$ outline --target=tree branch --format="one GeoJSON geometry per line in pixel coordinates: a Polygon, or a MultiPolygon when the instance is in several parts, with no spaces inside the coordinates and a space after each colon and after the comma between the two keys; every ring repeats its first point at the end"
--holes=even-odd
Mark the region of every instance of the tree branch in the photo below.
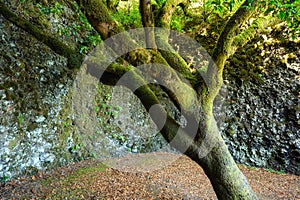
{"type": "MultiPolygon", "coordinates": [[[[118,52],[130,52],[122,57],[132,65],[137,66],[144,64],[151,63],[149,62],[165,65],[165,70],[170,71],[170,66],[174,66],[175,70],[183,75],[183,77],[189,80],[196,78],[192,75],[188,67],[184,68],[186,65],[180,66],[181,62],[186,62],[178,55],[175,59],[166,52],[161,55],[158,51],[154,50],[147,50],[142,48],[132,40],[128,34],[124,33],[121,39],[118,37],[110,37],[110,42],[115,43],[112,50],[118,54],[118,52]],[[163,55],[167,54],[167,56],[163,55]],[[177,70],[176,65],[178,68],[177,70]]],[[[102,1],[92,0],[77,0],[82,11],[86,14],[88,19],[92,25],[101,35],[110,36],[122,30],[118,25],[113,22],[113,19],[109,15],[108,11],[102,1]],[[111,27],[113,29],[102,29],[99,24],[116,24],[111,27]]],[[[179,97],[173,98],[171,97],[176,97],[169,93],[170,96],[175,103],[176,105],[180,105],[180,107],[188,112],[194,110],[190,107],[195,105],[194,100],[197,99],[195,92],[192,88],[188,86],[179,78],[173,74],[172,77],[177,77],[176,80],[181,81],[176,84],[168,84],[168,87],[174,89],[174,94],[186,94],[186,96],[180,95],[179,97]],[[183,88],[173,86],[181,83],[186,86],[184,92],[180,91],[183,88]],[[192,99],[193,104],[188,105],[189,102],[190,104],[192,99]]],[[[145,25],[149,25],[150,21],[147,19],[145,25]]],[[[149,28],[145,28],[146,32],[149,28]]],[[[162,79],[166,82],[166,78],[162,79]]],[[[147,4],[146,6],[151,6],[147,4]]]]}
{"type": "Polygon", "coordinates": [[[116,23],[110,15],[107,8],[104,4],[103,1],[97,0],[76,0],[76,1],[79,6],[81,10],[87,18],[92,27],[100,34],[102,39],[104,40],[114,35],[123,31],[121,27],[116,23]]]}
{"type": "Polygon", "coordinates": [[[140,0],[140,15],[141,13],[143,27],[148,27],[146,30],[145,28],[146,46],[147,48],[151,48],[156,49],[155,37],[154,30],[154,21],[152,9],[151,5],[150,0],[140,0]]]}
{"type": "Polygon", "coordinates": [[[157,30],[156,35],[156,42],[158,46],[163,47],[164,51],[160,47],[160,52],[164,58],[172,68],[179,72],[183,77],[190,81],[192,85],[195,85],[199,80],[198,81],[199,76],[191,74],[191,70],[186,62],[173,48],[169,43],[169,39],[171,18],[178,5],[188,4],[188,0],[167,0],[163,6],[158,10],[155,13],[155,25],[164,28],[160,30],[157,30]]]}
{"type": "Polygon", "coordinates": [[[265,16],[267,17],[262,17],[255,19],[253,23],[246,29],[236,36],[233,41],[232,45],[228,54],[228,57],[234,54],[238,48],[242,47],[254,38],[256,34],[258,34],[262,31],[268,27],[272,26],[281,22],[281,21],[279,18],[271,16],[265,16]]]}
{"type": "Polygon", "coordinates": [[[0,2],[0,13],[8,20],[17,26],[30,34],[38,40],[47,46],[56,53],[62,56],[67,58],[68,62],[68,68],[72,69],[73,68],[79,68],[81,65],[83,59],[83,55],[82,55],[78,52],[56,38],[51,36],[51,35],[46,33],[42,30],[28,21],[19,17],[8,9],[6,5],[4,4],[2,0],[0,2]]]}
{"type": "Polygon", "coordinates": [[[159,10],[154,13],[156,13],[155,18],[155,24],[160,27],[168,29],[170,29],[171,18],[174,12],[179,4],[187,4],[188,2],[188,0],[167,0],[164,4],[159,10]]]}
{"type": "Polygon", "coordinates": [[[192,116],[189,116],[188,121],[188,125],[183,128],[170,116],[160,104],[160,102],[155,93],[150,89],[149,85],[141,74],[135,67],[131,66],[125,66],[117,64],[112,64],[108,65],[105,61],[99,63],[98,58],[90,58],[85,61],[83,65],[87,67],[87,73],[91,74],[92,76],[96,77],[100,74],[106,73],[110,76],[101,76],[101,82],[107,82],[111,85],[112,84],[116,84],[120,84],[130,89],[141,101],[143,105],[149,113],[151,118],[161,131],[162,134],[167,141],[170,142],[173,147],[182,152],[185,153],[197,155],[200,153],[203,153],[199,147],[201,141],[193,140],[197,133],[202,131],[198,128],[198,124],[199,120],[192,116]],[[114,83],[112,81],[109,77],[118,77],[122,77],[121,81],[117,78],[116,78],[114,83]],[[156,107],[154,112],[149,112],[153,106],[157,106],[156,107]]]}
{"type": "Polygon", "coordinates": [[[192,85],[195,85],[199,80],[198,81],[199,76],[192,74],[192,73],[190,68],[186,62],[174,49],[169,43],[169,33],[170,35],[169,29],[160,29],[162,30],[157,30],[156,35],[156,42],[159,47],[160,47],[159,50],[161,54],[163,57],[172,68],[178,72],[185,78],[190,81],[192,85]]]}
{"type": "Polygon", "coordinates": [[[210,105],[207,112],[212,113],[212,103],[215,97],[218,93],[223,83],[223,71],[225,63],[228,57],[230,48],[237,33],[238,26],[246,21],[253,13],[255,9],[250,9],[250,6],[253,7],[258,3],[254,0],[252,5],[252,1],[246,0],[242,5],[233,15],[229,20],[226,25],[219,37],[217,44],[214,50],[212,55],[212,59],[209,64],[207,72],[206,80],[207,86],[207,91],[203,91],[202,95],[205,102],[210,105]]]}
{"type": "MultiPolygon", "coordinates": [[[[111,64],[105,61],[105,57],[100,55],[104,55],[108,47],[99,47],[95,53],[95,56],[91,55],[86,61],[90,66],[96,65],[100,69],[107,65],[111,66],[107,69],[101,69],[107,72],[116,74],[115,76],[124,78],[123,75],[131,70],[135,70],[140,73],[140,77],[144,80],[148,80],[153,83],[153,79],[158,84],[168,89],[167,92],[171,100],[184,112],[194,116],[199,114],[197,109],[200,108],[199,104],[198,97],[194,89],[186,82],[184,82],[174,69],[173,69],[167,64],[161,63],[158,59],[162,57],[158,53],[152,57],[155,59],[157,55],[157,60],[153,60],[153,64],[146,64],[141,66],[137,69],[130,65],[126,66],[128,69],[124,69],[125,66],[116,64],[111,64]]],[[[156,50],[149,50],[154,54],[156,50]]]]}
{"type": "Polygon", "coordinates": [[[102,39],[105,40],[109,38],[111,43],[115,43],[114,52],[128,52],[128,55],[126,57],[122,55],[121,56],[132,65],[138,65],[142,64],[151,60],[151,56],[146,50],[142,48],[135,42],[132,39],[124,30],[120,25],[116,23],[110,15],[107,8],[102,1],[98,0],[76,0],[81,10],[85,15],[92,26],[101,36],[102,39]],[[113,36],[119,33],[124,33],[121,40],[126,42],[121,44],[119,40],[113,42],[113,36]],[[141,49],[138,52],[134,51],[127,51],[131,49],[141,49]]]}

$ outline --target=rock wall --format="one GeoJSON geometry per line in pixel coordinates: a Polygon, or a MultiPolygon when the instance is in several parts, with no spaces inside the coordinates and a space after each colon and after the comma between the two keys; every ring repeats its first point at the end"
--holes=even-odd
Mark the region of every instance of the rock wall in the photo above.
{"type": "Polygon", "coordinates": [[[230,63],[226,66],[225,77],[227,85],[228,95],[226,110],[226,119],[223,125],[222,130],[230,150],[234,157],[239,163],[282,170],[300,175],[300,101],[299,97],[300,81],[300,53],[299,42],[291,41],[287,40],[282,43],[281,32],[273,31],[271,35],[265,36],[265,42],[258,42],[258,38],[252,43],[248,45],[236,55],[230,59],[230,63]]]}
{"type": "Polygon", "coordinates": [[[48,48],[41,44],[25,32],[10,23],[0,16],[0,63],[1,67],[0,74],[0,161],[0,178],[4,180],[13,176],[24,173],[30,174],[50,163],[65,163],[71,160],[71,154],[67,151],[73,144],[72,130],[66,130],[66,123],[68,119],[68,113],[59,113],[68,107],[68,102],[63,100],[68,95],[68,89],[72,83],[65,70],[66,60],[60,56],[56,55],[48,48]]]}
{"type": "MultiPolygon", "coordinates": [[[[91,90],[93,96],[84,103],[90,102],[94,118],[87,125],[90,129],[85,129],[85,125],[79,123],[88,121],[82,118],[82,110],[76,110],[74,103],[78,102],[76,98],[80,88],[76,87],[76,81],[79,76],[80,72],[66,70],[66,59],[58,55],[27,33],[15,26],[0,15],[0,137],[0,182],[22,175],[29,175],[41,170],[66,164],[70,162],[95,157],[119,156],[127,153],[157,151],[168,151],[169,149],[145,110],[134,95],[126,89],[113,89],[108,86],[93,84],[91,90]],[[123,102],[114,100],[113,95],[122,96],[123,102]],[[85,130],[93,130],[94,132],[89,134],[85,130]]],[[[51,14],[48,20],[54,26],[52,32],[57,32],[60,28],[58,24],[62,24],[72,26],[75,22],[71,20],[67,22],[65,18],[58,18],[51,14]]],[[[62,35],[64,42],[70,43],[74,42],[74,37],[62,35]]],[[[79,41],[89,34],[83,31],[81,35],[77,35],[79,41]]],[[[90,77],[85,74],[83,86],[87,85],[90,77]]],[[[12,5],[19,2],[11,1],[12,5]]],[[[15,9],[16,4],[11,6],[15,9]]],[[[75,14],[70,11],[69,15],[75,14]]],[[[84,99],[82,95],[78,97],[84,99]]]]}

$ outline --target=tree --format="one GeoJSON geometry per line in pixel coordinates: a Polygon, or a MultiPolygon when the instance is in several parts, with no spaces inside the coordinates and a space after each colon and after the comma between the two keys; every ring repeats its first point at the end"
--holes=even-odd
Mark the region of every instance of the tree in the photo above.
{"type": "MultiPolygon", "coordinates": [[[[220,134],[213,112],[213,102],[223,83],[222,75],[226,59],[240,47],[244,45],[253,38],[255,34],[265,28],[281,21],[269,15],[257,15],[257,13],[274,12],[277,8],[272,7],[277,1],[272,1],[270,5],[257,1],[247,0],[239,4],[231,0],[230,11],[235,6],[237,7],[223,29],[211,56],[207,69],[192,71],[186,60],[176,52],[168,42],[171,17],[178,6],[186,6],[189,1],[181,0],[168,0],[162,3],[145,0],[140,0],[140,10],[142,18],[142,23],[145,28],[146,48],[142,48],[132,40],[129,34],[124,34],[126,45],[120,46],[118,41],[111,41],[117,44],[113,51],[124,48],[135,49],[119,58],[116,63],[110,64],[105,70],[102,64],[106,62],[103,56],[91,58],[86,63],[90,68],[90,74],[99,71],[105,72],[100,81],[106,84],[114,84],[126,73],[130,75],[123,84],[134,91],[135,95],[139,98],[146,109],[150,111],[151,107],[160,104],[158,92],[165,91],[168,95],[169,100],[181,110],[188,123],[183,128],[170,116],[162,106],[156,106],[155,116],[150,114],[153,120],[161,128],[161,133],[168,142],[172,142],[173,146],[188,156],[201,166],[210,180],[219,199],[257,199],[256,195],[252,190],[243,174],[241,173],[229,152],[220,134]],[[157,78],[164,87],[153,87],[145,83],[145,78],[141,76],[136,67],[143,64],[159,63],[164,66],[163,71],[155,66],[149,67],[153,78],[157,78]],[[251,17],[255,17],[254,22],[243,31],[238,28],[251,17]],[[163,28],[156,32],[154,26],[163,28]],[[162,46],[169,51],[157,48],[162,46]],[[167,116],[165,120],[162,116],[167,116]]],[[[8,9],[4,3],[0,0],[0,11],[3,16],[38,39],[54,51],[68,59],[68,68],[73,69],[80,67],[84,57],[78,50],[73,49],[49,34],[41,30],[30,22],[19,17],[8,9]]],[[[125,30],[111,16],[106,5],[101,0],[75,0],[90,24],[101,36],[104,41],[125,30]]],[[[281,19],[291,19],[291,14],[280,14],[281,19]]],[[[290,10],[286,13],[293,12],[294,4],[290,7],[284,4],[290,10]]],[[[295,19],[291,25],[295,27],[295,19]]]]}

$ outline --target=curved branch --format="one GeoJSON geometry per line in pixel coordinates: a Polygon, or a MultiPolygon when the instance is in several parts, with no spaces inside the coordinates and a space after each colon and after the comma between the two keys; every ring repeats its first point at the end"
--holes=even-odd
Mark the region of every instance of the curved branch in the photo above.
{"type": "MultiPolygon", "coordinates": [[[[163,64],[168,68],[171,66],[182,75],[185,79],[196,81],[195,76],[191,74],[184,60],[178,55],[174,53],[174,49],[171,54],[166,51],[159,52],[155,50],[148,50],[141,48],[131,39],[129,35],[125,33],[122,36],[121,41],[116,38],[116,42],[113,36],[109,38],[110,42],[117,44],[113,47],[113,51],[118,52],[130,52],[122,57],[131,64],[135,66],[152,62],[152,63],[156,63],[163,64]],[[172,55],[177,55],[176,57],[172,55]]],[[[109,14],[105,6],[102,1],[92,0],[77,0],[82,10],[87,16],[88,19],[96,30],[102,35],[105,35],[105,37],[111,36],[114,34],[119,33],[122,29],[115,24],[109,14]],[[109,25],[114,24],[110,29],[102,29],[103,24],[109,25]]],[[[197,99],[195,92],[192,87],[187,87],[184,91],[189,94],[185,97],[180,95],[180,98],[172,98],[176,105],[180,105],[182,109],[187,111],[192,111],[191,105],[195,105],[194,102],[188,106],[187,105],[192,102],[186,100],[186,98],[191,99],[197,99]]],[[[151,25],[149,19],[145,19],[145,25],[151,25]]],[[[179,94],[180,87],[176,87],[175,93],[179,94]]],[[[149,11],[150,1],[148,6],[148,4],[141,7],[147,6],[147,12],[149,11]]],[[[172,47],[164,40],[165,46],[168,45],[170,49],[172,47]]],[[[183,82],[178,78],[180,84],[187,85],[183,82]]],[[[169,88],[175,87],[173,83],[169,88]]],[[[163,42],[162,39],[159,39],[160,42],[163,42]]],[[[146,32],[149,28],[145,28],[146,32]]],[[[153,48],[152,44],[148,44],[153,48]]],[[[170,97],[174,97],[174,95],[170,95],[170,97]]],[[[149,13],[144,13],[147,15],[149,13]]]]}
{"type": "Polygon", "coordinates": [[[255,37],[255,35],[260,33],[262,31],[268,27],[272,26],[281,22],[280,18],[269,16],[265,17],[262,17],[255,19],[253,23],[246,29],[234,38],[232,45],[228,54],[228,57],[234,54],[238,48],[242,47],[255,37]]]}
{"type": "MultiPolygon", "coordinates": [[[[130,52],[122,57],[132,65],[137,66],[144,64],[150,63],[150,62],[164,65],[166,70],[171,69],[164,57],[164,55],[161,55],[156,49],[151,49],[147,50],[138,46],[131,38],[127,33],[123,33],[121,37],[110,37],[108,41],[114,45],[110,45],[113,51],[119,55],[123,52],[130,52]]],[[[166,78],[163,78],[164,84],[171,88],[176,95],[169,93],[168,93],[174,103],[187,112],[194,112],[195,110],[194,108],[197,101],[197,96],[194,90],[181,80],[176,73],[172,72],[172,77],[177,77],[178,83],[176,84],[170,84],[165,82],[167,82],[166,78]],[[182,84],[186,89],[182,90],[183,87],[173,87],[178,84],[182,84]],[[183,94],[187,94],[184,96],[183,94]],[[177,94],[182,94],[178,95],[177,94]]],[[[83,12],[87,13],[91,13],[95,12],[99,14],[102,13],[107,13],[103,15],[105,16],[98,17],[95,13],[91,16],[94,18],[88,17],[89,20],[93,20],[90,22],[95,24],[104,23],[110,23],[112,19],[109,16],[105,7],[102,2],[93,0],[80,0],[81,5],[80,6],[83,10],[83,12]],[[101,4],[99,10],[94,12],[94,7],[99,4],[101,4]],[[87,6],[91,3],[95,3],[94,6],[87,6]]],[[[121,29],[115,26],[117,32],[121,30],[121,29]]],[[[100,29],[97,31],[100,32],[104,30],[100,29]]],[[[147,30],[148,28],[144,28],[147,30]]],[[[86,15],[92,15],[88,14],[86,15]]],[[[97,28],[97,26],[94,27],[97,28]]]]}
{"type": "Polygon", "coordinates": [[[190,68],[186,62],[174,49],[169,43],[169,35],[170,33],[168,29],[161,29],[156,32],[156,42],[159,47],[161,47],[159,51],[163,57],[172,68],[178,72],[185,78],[190,81],[192,85],[196,84],[198,80],[197,79],[198,77],[192,74],[190,68]]]}
{"type": "MultiPolygon", "coordinates": [[[[160,101],[155,94],[150,88],[148,84],[140,74],[140,73],[135,67],[131,66],[125,66],[118,64],[114,64],[106,65],[109,63],[99,61],[97,58],[90,57],[89,59],[85,61],[83,65],[86,65],[87,69],[87,73],[91,74],[92,76],[96,77],[100,74],[106,73],[111,75],[109,77],[118,77],[113,80],[117,83],[122,85],[130,89],[139,98],[146,109],[149,113],[152,119],[159,128],[162,128],[162,133],[167,141],[172,141],[176,134],[179,134],[182,139],[183,143],[179,142],[173,145],[177,148],[181,147],[183,149],[182,145],[193,145],[193,140],[185,130],[181,128],[173,118],[167,114],[167,113],[161,106],[157,107],[154,113],[149,112],[150,108],[155,105],[159,105],[160,101]],[[121,76],[123,78],[120,80],[121,76]]],[[[101,76],[101,81],[105,82],[109,82],[109,84],[113,84],[111,80],[108,80],[106,76],[101,76]]],[[[188,146],[184,147],[188,149],[188,146]]]]}
{"type": "Polygon", "coordinates": [[[225,63],[228,57],[230,48],[237,33],[237,30],[240,24],[244,23],[253,13],[255,9],[251,9],[250,6],[253,7],[257,5],[257,0],[252,1],[246,0],[238,10],[234,14],[229,20],[226,25],[219,37],[217,44],[214,50],[212,55],[212,59],[209,64],[207,71],[207,76],[206,82],[208,87],[207,91],[203,91],[203,98],[207,103],[211,105],[207,112],[212,113],[212,103],[215,97],[218,93],[222,85],[223,81],[223,71],[225,63]]]}
{"type": "Polygon", "coordinates": [[[167,0],[163,6],[158,10],[155,13],[155,21],[156,25],[163,28],[164,29],[162,29],[156,33],[156,42],[158,46],[162,47],[166,50],[160,50],[160,52],[164,58],[172,68],[179,72],[182,76],[190,81],[192,85],[195,85],[198,81],[199,77],[192,74],[190,69],[188,65],[184,59],[177,53],[169,43],[169,39],[171,18],[174,12],[177,8],[177,6],[182,5],[188,4],[189,0],[167,0]]]}
{"type": "Polygon", "coordinates": [[[104,40],[114,35],[123,31],[121,27],[116,23],[110,15],[108,10],[106,6],[104,5],[103,1],[97,0],[76,0],[76,1],[80,8],[83,13],[84,13],[92,27],[100,34],[102,39],[104,40]]]}
{"type": "MultiPolygon", "coordinates": [[[[76,0],[81,10],[85,15],[92,26],[101,36],[102,39],[104,40],[108,39],[117,34],[124,32],[124,29],[115,21],[113,19],[109,13],[107,8],[101,0],[76,0]]],[[[128,34],[122,34],[122,41],[127,41],[124,45],[118,41],[110,41],[115,44],[115,48],[113,50],[117,52],[129,52],[126,57],[122,55],[124,59],[128,62],[133,65],[138,65],[142,64],[151,60],[151,56],[144,48],[144,50],[135,42],[132,39],[128,34]],[[142,49],[138,52],[134,51],[130,52],[128,49],[142,49]]]]}
{"type": "Polygon", "coordinates": [[[56,38],[51,36],[51,35],[46,33],[42,30],[28,21],[18,16],[9,10],[5,4],[1,0],[0,2],[0,13],[8,20],[17,26],[30,34],[38,40],[47,46],[56,53],[62,56],[67,58],[68,62],[68,68],[79,68],[81,65],[83,59],[83,55],[82,55],[78,52],[56,38]]]}
{"type": "MultiPolygon", "coordinates": [[[[130,65],[125,69],[124,66],[122,67],[117,64],[111,64],[105,61],[105,57],[101,57],[100,55],[104,55],[107,50],[107,46],[99,47],[95,53],[95,56],[90,55],[86,62],[91,66],[95,65],[99,68],[103,68],[105,66],[111,66],[105,71],[112,73],[114,72],[117,77],[120,77],[130,70],[140,71],[140,75],[144,80],[148,80],[153,84],[153,80],[160,85],[168,89],[167,92],[170,98],[174,103],[176,105],[186,113],[189,115],[197,116],[198,112],[199,104],[198,97],[194,89],[178,75],[178,73],[168,65],[158,59],[163,59],[159,53],[155,54],[155,50],[150,50],[155,60],[153,60],[153,64],[147,64],[143,65],[136,69],[130,65]],[[123,69],[123,71],[119,70],[123,69]]],[[[135,51],[138,52],[139,48],[135,51]]]]}

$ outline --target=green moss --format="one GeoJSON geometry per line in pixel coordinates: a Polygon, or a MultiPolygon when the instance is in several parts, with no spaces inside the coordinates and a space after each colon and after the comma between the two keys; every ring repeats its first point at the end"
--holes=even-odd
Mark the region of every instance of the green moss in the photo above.
{"type": "Polygon", "coordinates": [[[133,1],[132,4],[132,8],[129,10],[127,6],[122,7],[118,8],[118,12],[116,12],[112,13],[112,17],[117,21],[121,23],[121,24],[124,28],[126,30],[137,28],[141,28],[142,27],[141,18],[139,10],[139,5],[137,1],[133,1]]]}
{"type": "Polygon", "coordinates": [[[19,142],[17,138],[12,139],[9,143],[8,148],[12,150],[15,148],[17,147],[15,146],[17,146],[19,142]]]}
{"type": "Polygon", "coordinates": [[[99,172],[103,172],[107,169],[109,168],[109,167],[102,163],[99,163],[98,166],[92,167],[80,168],[71,173],[65,180],[66,181],[70,183],[70,182],[74,181],[74,182],[78,181],[78,179],[84,176],[88,175],[89,177],[93,177],[95,175],[99,172]]]}
{"type": "Polygon", "coordinates": [[[81,180],[83,179],[88,182],[93,182],[94,177],[97,177],[99,172],[105,172],[108,167],[102,163],[99,163],[95,166],[85,167],[77,169],[66,176],[64,177],[53,178],[53,177],[46,179],[41,181],[40,184],[46,188],[53,188],[49,191],[50,190],[44,190],[45,193],[42,195],[47,196],[47,199],[82,199],[82,198],[87,196],[90,191],[86,190],[84,190],[80,187],[76,187],[76,185],[80,185],[82,182],[81,180]]]}
{"type": "Polygon", "coordinates": [[[283,174],[286,172],[283,170],[278,170],[280,171],[268,168],[264,169],[268,172],[273,173],[279,174],[283,174]]]}

